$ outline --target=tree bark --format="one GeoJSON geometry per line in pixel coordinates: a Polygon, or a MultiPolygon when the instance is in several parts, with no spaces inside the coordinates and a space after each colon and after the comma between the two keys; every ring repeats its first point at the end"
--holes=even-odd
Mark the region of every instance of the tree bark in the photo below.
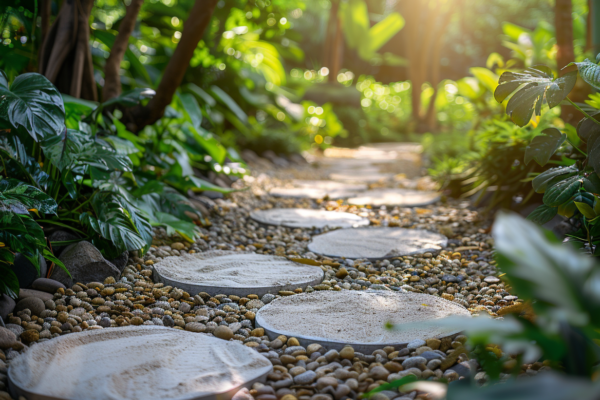
{"type": "Polygon", "coordinates": [[[119,70],[122,61],[129,44],[129,38],[135,27],[137,17],[144,0],[133,0],[126,10],[126,14],[120,24],[118,33],[104,68],[105,78],[103,92],[103,102],[118,96],[121,92],[121,86],[119,70]]]}
{"type": "Polygon", "coordinates": [[[181,38],[165,70],[155,95],[146,106],[137,106],[127,111],[126,122],[127,128],[133,132],[138,132],[146,126],[153,124],[163,116],[165,108],[171,103],[174,93],[180,85],[197,46],[210,22],[217,0],[196,0],[185,23],[181,38]]]}
{"type": "Polygon", "coordinates": [[[41,43],[44,43],[45,39],[47,36],[50,29],[51,7],[51,0],[41,0],[40,14],[41,20],[41,43]]]}
{"type": "Polygon", "coordinates": [[[557,66],[559,71],[575,59],[574,53],[573,38],[572,9],[572,0],[556,0],[555,5],[555,22],[557,46],[557,66]]]}
{"type": "Polygon", "coordinates": [[[331,55],[331,63],[330,72],[328,76],[328,81],[330,82],[337,83],[337,77],[342,67],[343,57],[344,41],[342,35],[342,29],[340,17],[336,15],[335,33],[332,44],[331,55]]]}
{"type": "Polygon", "coordinates": [[[93,0],[64,0],[60,12],[47,35],[41,48],[39,71],[51,81],[61,93],[65,93],[75,97],[97,101],[97,92],[89,43],[90,36],[88,23],[93,5],[93,0]]]}

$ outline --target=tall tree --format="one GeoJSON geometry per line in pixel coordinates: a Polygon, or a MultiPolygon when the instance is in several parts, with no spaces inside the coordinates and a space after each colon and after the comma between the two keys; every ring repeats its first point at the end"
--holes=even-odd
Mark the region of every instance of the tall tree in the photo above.
{"type": "Polygon", "coordinates": [[[557,66],[559,71],[571,62],[575,60],[573,38],[573,33],[572,0],[555,0],[555,23],[557,47],[557,66]]]}
{"type": "Polygon", "coordinates": [[[121,93],[121,85],[119,72],[121,63],[129,44],[129,38],[135,27],[136,20],[144,0],[132,0],[130,4],[126,9],[126,13],[119,26],[119,31],[104,68],[105,78],[103,92],[103,102],[115,97],[121,93]]]}
{"type": "Polygon", "coordinates": [[[167,106],[171,103],[173,96],[183,80],[186,71],[193,56],[194,51],[198,45],[209,23],[218,0],[196,0],[185,23],[181,38],[164,72],[155,96],[144,106],[140,105],[128,110],[125,116],[127,128],[133,132],[138,132],[146,126],[154,123],[162,117],[167,106]]]}
{"type": "Polygon", "coordinates": [[[64,0],[59,13],[57,17],[45,38],[40,54],[39,72],[47,77],[57,88],[61,93],[65,93],[75,97],[91,100],[98,99],[89,41],[90,37],[89,19],[93,5],[93,0],[64,0]]]}

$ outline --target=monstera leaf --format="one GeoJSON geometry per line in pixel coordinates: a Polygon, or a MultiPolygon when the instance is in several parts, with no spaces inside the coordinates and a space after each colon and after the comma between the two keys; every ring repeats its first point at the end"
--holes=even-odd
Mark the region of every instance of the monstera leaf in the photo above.
{"type": "Polygon", "coordinates": [[[555,78],[552,72],[548,67],[542,66],[535,67],[526,69],[523,73],[506,72],[500,77],[499,84],[495,91],[494,95],[496,100],[501,103],[510,95],[514,92],[506,107],[506,112],[511,118],[514,123],[520,126],[525,126],[530,120],[533,115],[540,115],[543,101],[546,100],[550,108],[557,106],[565,99],[575,85],[577,78],[577,71],[570,72],[559,78],[555,78]]]}
{"type": "Polygon", "coordinates": [[[5,179],[0,181],[0,211],[9,211],[21,214],[28,214],[28,210],[36,210],[44,213],[55,214],[57,209],[57,203],[49,196],[37,188],[26,184],[16,179],[5,179]]]}
{"type": "Polygon", "coordinates": [[[529,164],[530,160],[535,160],[541,167],[547,164],[550,158],[563,143],[567,138],[566,134],[562,133],[557,128],[549,128],[542,131],[541,135],[536,136],[529,145],[525,148],[525,164],[529,164]]]}
{"type": "Polygon", "coordinates": [[[65,127],[65,112],[62,97],[56,88],[42,75],[35,73],[27,73],[18,76],[9,87],[7,76],[0,70],[0,118],[8,122],[17,130],[24,130],[36,141],[60,133],[65,127]]]}

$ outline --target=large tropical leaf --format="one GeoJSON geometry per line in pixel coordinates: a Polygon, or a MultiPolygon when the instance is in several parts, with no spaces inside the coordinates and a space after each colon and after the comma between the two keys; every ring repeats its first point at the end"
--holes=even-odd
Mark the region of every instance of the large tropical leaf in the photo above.
{"type": "Polygon", "coordinates": [[[30,209],[50,214],[55,214],[58,206],[54,199],[35,187],[26,184],[16,179],[5,179],[0,181],[0,211],[9,211],[21,214],[27,214],[30,209]]]}
{"type": "Polygon", "coordinates": [[[86,226],[94,231],[103,238],[111,241],[116,249],[121,252],[127,250],[139,250],[147,247],[147,243],[138,230],[128,210],[129,206],[126,200],[115,194],[110,192],[101,192],[93,196],[91,201],[95,216],[87,212],[81,214],[80,221],[86,226]]]}
{"type": "Polygon", "coordinates": [[[590,118],[585,118],[580,121],[577,127],[577,132],[580,138],[586,142],[587,144],[588,161],[589,165],[593,167],[596,173],[600,173],[600,126],[597,122],[600,118],[600,113],[592,115],[593,120],[590,118]]]}
{"type": "Polygon", "coordinates": [[[65,112],[63,102],[59,92],[45,76],[35,73],[26,73],[18,76],[9,87],[7,76],[0,70],[0,119],[6,120],[15,128],[27,132],[36,142],[46,137],[58,134],[65,128],[65,112]]]}
{"type": "Polygon", "coordinates": [[[541,134],[533,138],[530,144],[525,148],[525,163],[526,165],[534,159],[540,166],[546,165],[552,156],[564,142],[567,138],[567,134],[561,133],[557,128],[549,128],[544,130],[541,134]]]}
{"type": "Polygon", "coordinates": [[[172,215],[166,213],[160,212],[156,212],[154,215],[156,219],[152,224],[156,226],[165,226],[168,235],[172,235],[176,232],[178,233],[188,241],[192,243],[199,233],[198,229],[193,223],[182,220],[172,215]]]}
{"type": "Polygon", "coordinates": [[[577,78],[577,72],[575,71],[568,73],[561,77],[555,78],[552,72],[548,67],[542,66],[538,66],[526,69],[523,73],[517,73],[509,71],[502,74],[499,81],[499,85],[494,94],[496,100],[501,103],[514,93],[507,104],[506,112],[511,118],[514,123],[520,126],[525,126],[531,119],[532,115],[540,115],[543,101],[546,100],[550,108],[557,106],[565,99],[575,85],[577,78]]]}

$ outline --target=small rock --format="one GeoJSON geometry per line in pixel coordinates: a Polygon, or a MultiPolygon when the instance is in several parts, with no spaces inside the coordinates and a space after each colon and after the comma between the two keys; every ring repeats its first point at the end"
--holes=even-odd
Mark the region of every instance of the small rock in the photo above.
{"type": "Polygon", "coordinates": [[[39,340],[40,336],[38,331],[34,329],[30,329],[32,330],[26,330],[20,335],[21,340],[27,343],[35,342],[39,340]]]}
{"type": "Polygon", "coordinates": [[[18,302],[14,310],[14,314],[25,309],[29,309],[32,315],[39,316],[43,310],[44,312],[45,306],[44,301],[36,297],[30,297],[22,299],[18,302]]]}
{"type": "Polygon", "coordinates": [[[418,348],[426,345],[426,341],[420,339],[416,339],[408,343],[406,348],[410,350],[415,350],[418,348]]]}
{"type": "Polygon", "coordinates": [[[53,299],[53,295],[47,292],[31,289],[25,289],[21,288],[19,292],[19,300],[31,297],[35,297],[40,299],[44,302],[48,300],[52,300],[53,299]]]}
{"type": "Polygon", "coordinates": [[[390,373],[387,369],[382,366],[374,366],[369,372],[369,376],[375,380],[386,380],[390,373]]]}
{"type": "Polygon", "coordinates": [[[254,300],[250,300],[245,306],[247,309],[251,309],[255,308],[259,309],[265,305],[262,301],[257,299],[252,299],[254,300]]]}
{"type": "Polygon", "coordinates": [[[15,333],[8,329],[3,327],[0,327],[0,348],[2,349],[6,349],[12,347],[13,343],[16,341],[16,337],[15,333]]]}
{"type": "Polygon", "coordinates": [[[233,333],[229,327],[223,325],[219,325],[213,332],[214,336],[224,340],[229,340],[233,337],[233,333]]]}
{"type": "Polygon", "coordinates": [[[264,304],[268,304],[269,303],[273,300],[275,299],[275,295],[268,293],[261,298],[261,300],[264,304]]]}
{"type": "Polygon", "coordinates": [[[427,359],[423,358],[425,357],[411,357],[403,361],[402,366],[405,370],[407,370],[411,368],[419,368],[420,370],[424,370],[426,369],[427,359]]]}
{"type": "Polygon", "coordinates": [[[433,350],[438,350],[440,347],[441,341],[438,339],[429,339],[427,340],[426,341],[426,345],[429,347],[433,350]]]}
{"type": "Polygon", "coordinates": [[[354,349],[348,345],[341,350],[339,354],[342,359],[344,359],[353,360],[355,353],[354,349]]]}
{"type": "Polygon", "coordinates": [[[65,265],[71,275],[71,279],[61,268],[55,268],[52,274],[51,278],[56,280],[64,284],[69,287],[75,282],[103,282],[108,276],[117,277],[122,273],[118,268],[104,258],[99,250],[90,243],[86,241],[83,241],[67,246],[62,252],[59,258],[65,265]]]}
{"type": "Polygon", "coordinates": [[[185,249],[185,247],[183,243],[179,242],[175,242],[171,244],[171,248],[175,250],[181,250],[185,249]]]}
{"type": "Polygon", "coordinates": [[[203,324],[199,322],[190,322],[185,325],[185,329],[186,331],[197,332],[203,332],[206,330],[206,326],[203,324]]]}
{"type": "Polygon", "coordinates": [[[299,385],[309,385],[316,379],[317,375],[314,371],[307,371],[303,373],[294,377],[294,382],[299,385]]]}
{"type": "Polygon", "coordinates": [[[346,268],[342,267],[336,272],[336,276],[338,279],[342,279],[345,278],[348,274],[348,272],[346,268]]]}
{"type": "Polygon", "coordinates": [[[59,289],[61,288],[65,291],[67,289],[65,285],[55,280],[46,278],[38,278],[33,282],[32,287],[34,289],[53,294],[59,289]]]}

